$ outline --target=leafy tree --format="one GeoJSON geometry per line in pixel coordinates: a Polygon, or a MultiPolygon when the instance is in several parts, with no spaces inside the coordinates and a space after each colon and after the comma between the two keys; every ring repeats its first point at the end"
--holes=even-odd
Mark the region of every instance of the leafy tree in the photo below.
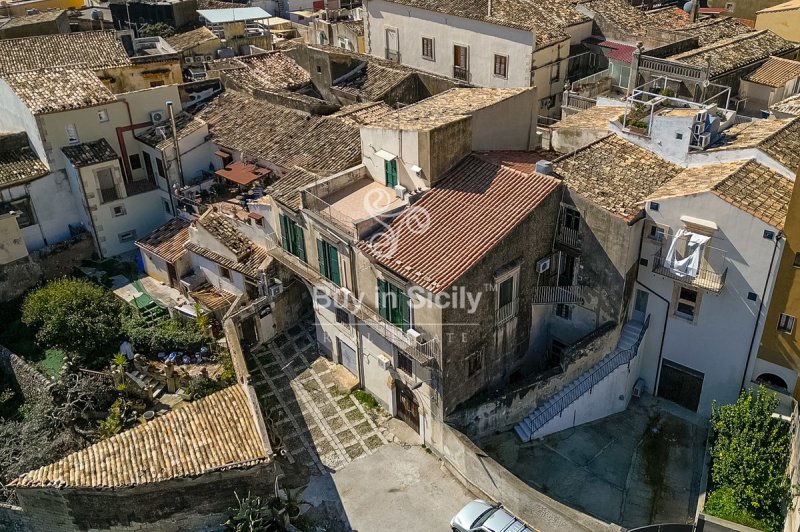
{"type": "Polygon", "coordinates": [[[39,345],[49,347],[60,347],[75,354],[79,361],[91,367],[105,366],[107,355],[115,350],[119,342],[121,333],[121,317],[128,312],[127,306],[110,292],[99,285],[83,280],[66,278],[51,282],[29,294],[23,303],[22,321],[36,330],[36,341],[39,345]]]}
{"type": "Polygon", "coordinates": [[[148,352],[161,351],[169,352],[174,351],[190,352],[199,348],[201,344],[205,341],[205,337],[193,323],[174,319],[163,320],[154,326],[149,326],[141,317],[133,316],[123,319],[123,329],[130,342],[137,348],[148,352]]]}
{"type": "Polygon", "coordinates": [[[162,22],[143,25],[139,30],[139,37],[160,37],[167,38],[175,35],[176,31],[172,26],[162,22]]]}
{"type": "Polygon", "coordinates": [[[716,507],[726,507],[728,514],[732,504],[756,520],[764,523],[766,530],[782,531],[785,514],[790,502],[790,482],[786,470],[790,452],[791,436],[788,423],[772,417],[778,402],[777,396],[761,386],[758,391],[744,390],[735,404],[720,406],[714,405],[711,419],[713,434],[711,480],[713,491],[726,490],[714,500],[712,492],[712,512],[716,507]]]}

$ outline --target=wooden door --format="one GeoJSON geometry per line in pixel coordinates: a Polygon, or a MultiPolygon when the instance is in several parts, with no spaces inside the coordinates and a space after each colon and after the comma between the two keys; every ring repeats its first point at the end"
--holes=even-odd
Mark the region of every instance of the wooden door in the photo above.
{"type": "Polygon", "coordinates": [[[407,423],[415,432],[419,433],[419,411],[417,402],[412,391],[402,385],[397,385],[397,417],[407,423]]]}
{"type": "Polygon", "coordinates": [[[670,361],[664,360],[662,363],[661,374],[659,380],[657,395],[674,402],[692,411],[697,411],[702,391],[704,375],[701,373],[670,361]]]}

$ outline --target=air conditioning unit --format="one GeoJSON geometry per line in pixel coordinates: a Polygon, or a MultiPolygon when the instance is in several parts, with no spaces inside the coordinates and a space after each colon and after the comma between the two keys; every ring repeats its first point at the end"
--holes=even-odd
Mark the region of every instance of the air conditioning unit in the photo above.
{"type": "Polygon", "coordinates": [[[163,110],[154,110],[149,113],[150,119],[152,123],[157,124],[166,121],[166,112],[163,110]]]}
{"type": "Polygon", "coordinates": [[[268,287],[268,292],[270,297],[274,298],[281,294],[283,290],[283,285],[281,281],[277,279],[273,279],[273,284],[268,287]]]}
{"type": "Polygon", "coordinates": [[[421,341],[422,335],[421,333],[413,329],[408,329],[406,333],[408,339],[413,343],[418,343],[421,341]]]}
{"type": "Polygon", "coordinates": [[[540,259],[536,264],[536,269],[537,273],[543,273],[549,270],[550,266],[550,258],[543,258],[545,259],[540,259]]]}
{"type": "Polygon", "coordinates": [[[403,199],[407,193],[407,189],[404,186],[400,185],[395,185],[394,188],[395,193],[397,198],[403,199]]]}
{"type": "Polygon", "coordinates": [[[699,145],[703,148],[705,148],[709,146],[711,142],[711,135],[710,133],[706,133],[699,136],[699,145]]]}
{"type": "Polygon", "coordinates": [[[645,388],[645,382],[643,378],[638,378],[633,387],[632,392],[632,397],[640,398],[644,392],[645,388]]]}

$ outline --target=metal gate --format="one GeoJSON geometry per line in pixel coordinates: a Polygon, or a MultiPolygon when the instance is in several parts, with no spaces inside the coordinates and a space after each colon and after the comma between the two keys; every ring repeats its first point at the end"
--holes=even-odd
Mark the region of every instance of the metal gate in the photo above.
{"type": "Polygon", "coordinates": [[[419,411],[417,402],[412,392],[404,385],[398,384],[397,389],[397,417],[405,422],[419,434],[419,411]]]}

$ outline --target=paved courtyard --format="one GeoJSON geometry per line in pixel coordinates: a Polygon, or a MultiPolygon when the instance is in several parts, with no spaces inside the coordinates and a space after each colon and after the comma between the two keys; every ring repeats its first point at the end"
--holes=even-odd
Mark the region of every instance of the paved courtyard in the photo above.
{"type": "Polygon", "coordinates": [[[370,409],[338,385],[336,375],[343,370],[318,353],[312,320],[308,318],[278,335],[271,341],[255,348],[248,358],[252,381],[267,420],[267,426],[276,450],[284,449],[294,461],[321,472],[338,469],[357,458],[371,454],[394,438],[385,425],[390,416],[379,407],[370,409]]]}
{"type": "Polygon", "coordinates": [[[551,435],[539,440],[523,444],[513,432],[504,432],[477,442],[487,453],[525,482],[551,497],[561,502],[604,521],[631,528],[653,523],[693,523],[703,467],[707,428],[698,417],[668,402],[646,396],[631,403],[627,410],[604,419],[551,435]]]}

